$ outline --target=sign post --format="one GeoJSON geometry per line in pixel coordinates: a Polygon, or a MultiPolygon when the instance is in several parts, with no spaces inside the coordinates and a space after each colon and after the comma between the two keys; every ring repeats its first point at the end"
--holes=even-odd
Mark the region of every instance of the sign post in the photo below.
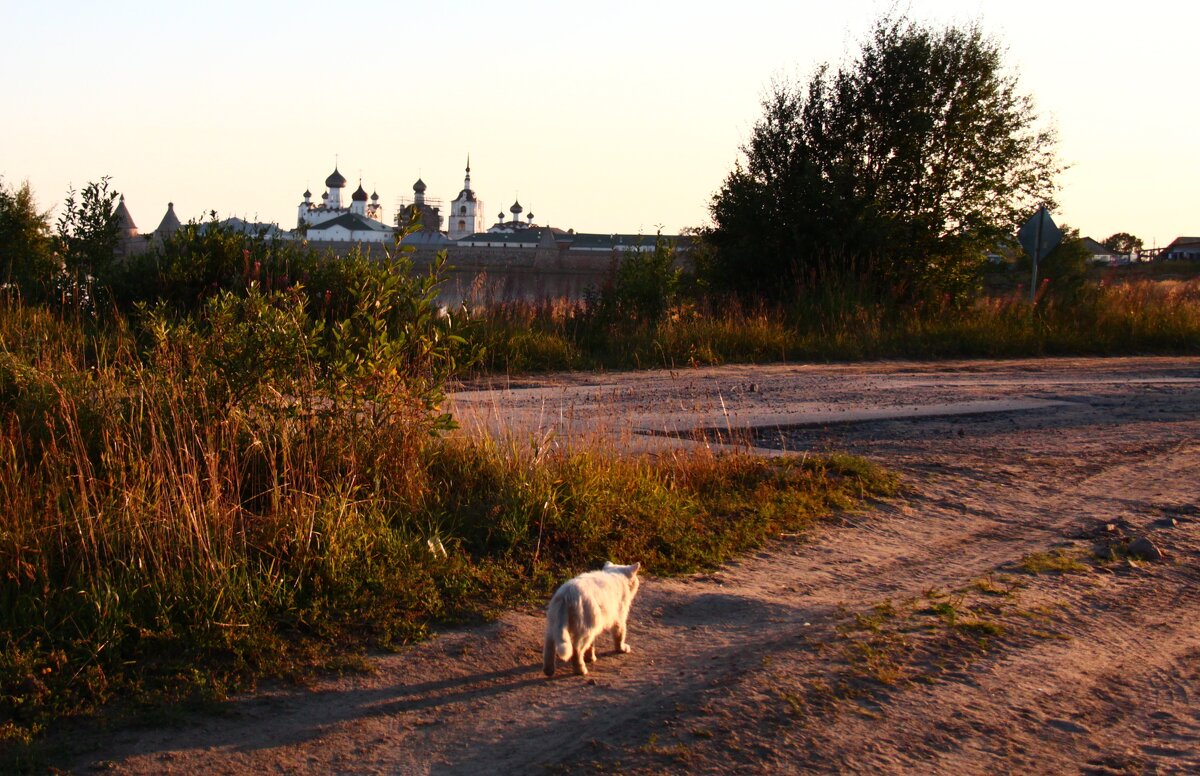
{"type": "Polygon", "coordinates": [[[1045,258],[1062,242],[1063,234],[1051,217],[1045,205],[1041,205],[1036,213],[1023,224],[1018,233],[1018,239],[1021,245],[1032,258],[1032,274],[1030,292],[1030,302],[1035,301],[1037,292],[1038,263],[1045,258]]]}

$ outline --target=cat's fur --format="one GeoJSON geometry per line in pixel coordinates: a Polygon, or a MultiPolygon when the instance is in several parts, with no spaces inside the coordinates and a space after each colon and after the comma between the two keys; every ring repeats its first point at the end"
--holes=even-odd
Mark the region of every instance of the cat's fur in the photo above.
{"type": "Polygon", "coordinates": [[[548,606],[543,658],[544,673],[548,676],[554,675],[556,658],[571,661],[575,674],[584,675],[588,674],[585,659],[596,660],[594,640],[607,630],[612,633],[615,649],[619,654],[632,651],[625,641],[627,620],[633,599],[639,589],[640,581],[637,575],[641,563],[623,566],[606,562],[602,570],[582,574],[562,584],[554,594],[548,606]]]}

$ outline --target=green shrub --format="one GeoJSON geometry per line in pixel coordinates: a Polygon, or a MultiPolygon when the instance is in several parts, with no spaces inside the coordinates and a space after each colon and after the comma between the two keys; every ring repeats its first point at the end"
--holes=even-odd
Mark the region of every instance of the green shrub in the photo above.
{"type": "MultiPolygon", "coordinates": [[[[569,452],[491,440],[430,435],[445,424],[429,392],[451,360],[451,339],[423,340],[407,313],[378,329],[350,313],[332,324],[311,318],[299,290],[266,293],[252,286],[242,297],[226,291],[209,299],[200,318],[171,317],[162,308],[144,313],[152,346],[141,350],[128,327],[97,328],[20,305],[0,304],[0,565],[7,575],[0,589],[0,737],[21,738],[52,720],[133,693],[169,698],[196,692],[217,696],[246,677],[288,671],[294,660],[310,661],[333,645],[388,643],[420,636],[432,622],[455,621],[546,593],[558,580],[607,558],[641,560],[657,574],[707,567],[782,530],[801,527],[827,510],[893,487],[877,470],[816,459],[777,461],[697,455],[629,460],[596,449],[569,452]],[[421,352],[408,354],[389,343],[404,342],[421,352]],[[348,321],[340,338],[329,333],[331,326],[348,321]],[[361,363],[384,358],[370,371],[361,363]]],[[[389,297],[385,283],[358,297],[367,308],[389,297]]],[[[426,326],[450,326],[434,314],[426,326]]]]}

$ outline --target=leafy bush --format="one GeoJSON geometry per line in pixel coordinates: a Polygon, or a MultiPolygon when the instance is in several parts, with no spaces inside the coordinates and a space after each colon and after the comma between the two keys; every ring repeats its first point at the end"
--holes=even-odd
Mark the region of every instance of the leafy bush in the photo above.
{"type": "Polygon", "coordinates": [[[675,304],[680,284],[682,271],[677,264],[675,248],[660,234],[656,236],[653,251],[629,251],[623,255],[617,267],[613,283],[601,291],[594,315],[603,324],[642,324],[652,326],[658,324],[675,304]]]}
{"type": "Polygon", "coordinates": [[[787,300],[815,267],[861,282],[856,276],[866,270],[877,298],[909,302],[949,295],[957,301],[977,297],[984,251],[1013,232],[1022,214],[1052,194],[1052,178],[1059,168],[1053,154],[1054,133],[1039,129],[1031,100],[1018,92],[1016,79],[1002,69],[1000,44],[984,36],[978,26],[933,28],[902,18],[886,17],[876,22],[853,62],[834,71],[823,66],[804,84],[777,84],[764,102],[763,114],[744,150],[747,163],[735,166],[711,204],[714,227],[705,233],[716,253],[706,265],[712,287],[753,299],[787,300]]]}

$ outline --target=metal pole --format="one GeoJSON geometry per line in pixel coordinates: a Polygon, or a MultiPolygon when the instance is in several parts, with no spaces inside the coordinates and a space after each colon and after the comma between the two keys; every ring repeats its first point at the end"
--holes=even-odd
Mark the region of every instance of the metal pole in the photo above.
{"type": "Polygon", "coordinates": [[[1030,300],[1032,304],[1036,299],[1037,288],[1038,262],[1040,254],[1042,241],[1042,229],[1044,218],[1045,207],[1043,204],[1037,213],[1037,220],[1035,230],[1035,248],[1032,259],[1032,275],[1030,293],[1030,300]]]}

